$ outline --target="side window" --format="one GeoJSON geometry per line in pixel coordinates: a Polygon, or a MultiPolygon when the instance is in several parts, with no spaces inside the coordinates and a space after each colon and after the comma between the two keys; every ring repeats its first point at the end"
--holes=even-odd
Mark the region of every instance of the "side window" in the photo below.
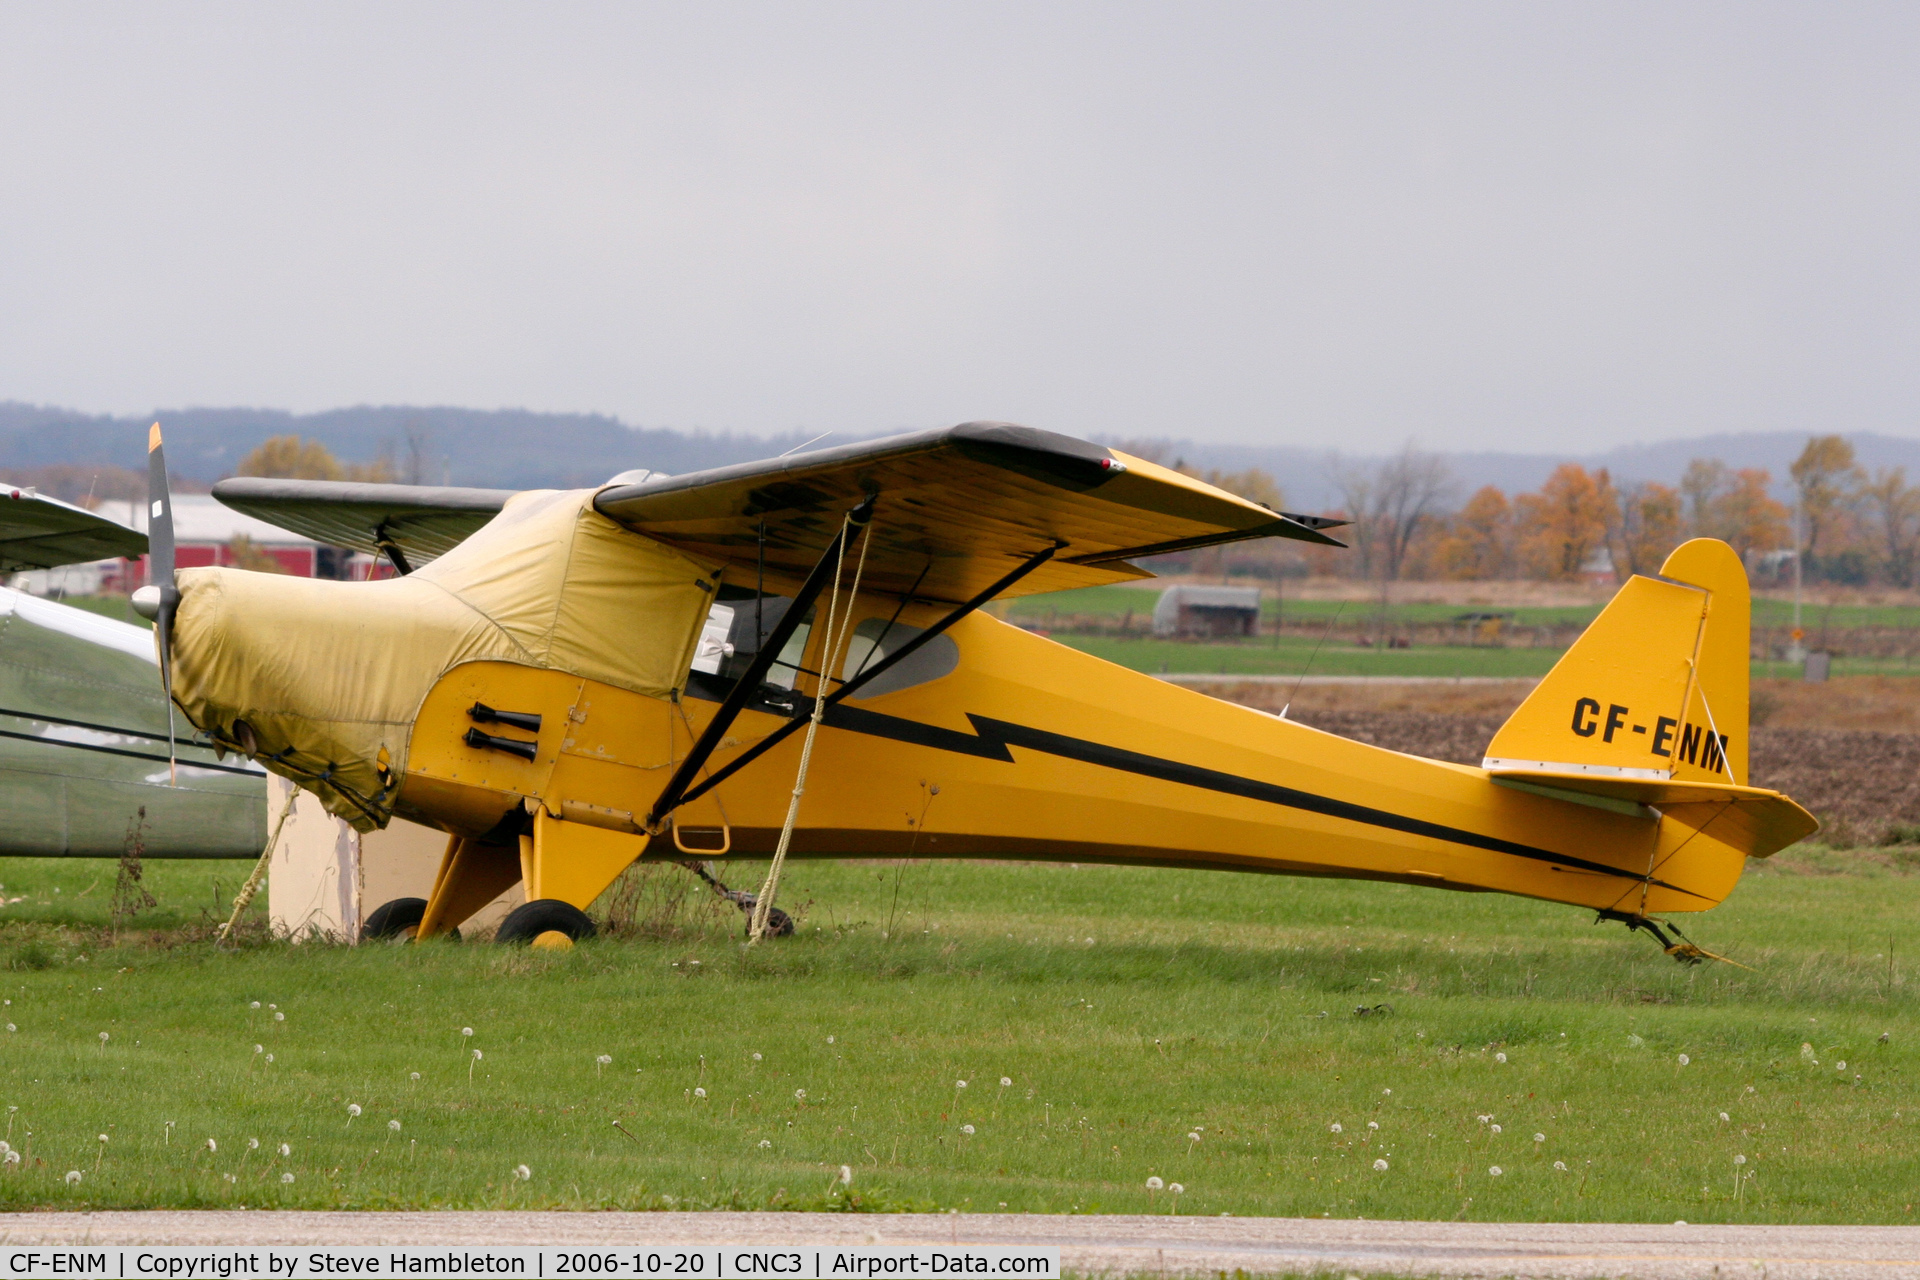
{"type": "MultiPolygon", "coordinates": [[[[862,687],[854,696],[856,700],[898,691],[937,679],[957,669],[959,658],[958,645],[945,634],[935,637],[899,663],[862,687]]],[[[850,680],[923,633],[923,629],[894,622],[890,626],[884,618],[869,618],[858,625],[850,641],[840,674],[843,681],[850,680]]]]}
{"type": "MultiPolygon", "coordinates": [[[[743,597],[726,598],[712,605],[696,646],[692,670],[730,682],[743,674],[759,651],[762,638],[774,629],[792,601],[778,596],[755,597],[749,592],[743,597]]],[[[799,675],[811,628],[811,617],[798,625],[767,674],[765,684],[792,690],[799,675]]]]}

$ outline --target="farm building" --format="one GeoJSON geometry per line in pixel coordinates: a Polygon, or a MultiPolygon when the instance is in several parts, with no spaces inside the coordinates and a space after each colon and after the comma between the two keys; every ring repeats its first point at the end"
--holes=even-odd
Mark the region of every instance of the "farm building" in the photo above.
{"type": "Polygon", "coordinates": [[[1261,591],[1257,588],[1218,586],[1176,585],[1162,591],[1154,612],[1153,629],[1157,637],[1194,637],[1217,638],[1252,636],[1258,633],[1261,591]]]}

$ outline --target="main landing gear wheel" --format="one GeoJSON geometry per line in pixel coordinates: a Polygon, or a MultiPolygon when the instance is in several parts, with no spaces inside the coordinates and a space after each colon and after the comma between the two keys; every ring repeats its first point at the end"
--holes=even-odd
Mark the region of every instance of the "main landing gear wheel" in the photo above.
{"type": "Polygon", "coordinates": [[[572,905],[558,900],[542,899],[525,903],[509,914],[496,931],[495,941],[504,944],[524,944],[542,948],[567,949],[575,942],[595,936],[596,927],[585,913],[572,905]]]}
{"type": "Polygon", "coordinates": [[[412,939],[428,905],[426,899],[415,897],[405,897],[390,901],[376,908],[363,922],[359,935],[361,941],[381,940],[408,941],[412,939]]]}

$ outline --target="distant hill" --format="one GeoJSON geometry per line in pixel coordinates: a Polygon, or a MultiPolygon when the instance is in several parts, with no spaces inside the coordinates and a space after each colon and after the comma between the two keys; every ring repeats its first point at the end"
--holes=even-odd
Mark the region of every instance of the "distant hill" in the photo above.
{"type": "MultiPolygon", "coordinates": [[[[1617,484],[1645,480],[1673,484],[1695,457],[1717,458],[1734,468],[1762,467],[1772,473],[1778,494],[1787,493],[1788,468],[1804,447],[1811,432],[1754,432],[1694,437],[1671,441],[1628,445],[1590,454],[1544,454],[1489,452],[1446,453],[1447,460],[1457,480],[1457,500],[1490,483],[1510,493],[1537,489],[1560,463],[1574,460],[1589,468],[1606,467],[1617,484]]],[[[1160,443],[1170,459],[1178,458],[1198,467],[1235,471],[1257,466],[1275,476],[1290,506],[1310,510],[1336,506],[1340,497],[1330,478],[1335,456],[1329,451],[1168,441],[1160,443]]],[[[1847,434],[1864,468],[1904,466],[1911,482],[1920,483],[1920,440],[1864,432],[1847,434]]],[[[1366,458],[1349,454],[1348,461],[1365,462],[1366,458]]]]}
{"type": "MultiPolygon", "coordinates": [[[[239,458],[270,435],[297,434],[319,440],[346,462],[369,462],[386,455],[402,480],[507,488],[590,486],[636,466],[675,474],[773,456],[803,443],[811,433],[766,437],[629,426],[607,415],[403,406],[354,407],[309,414],[226,408],[170,410],[139,417],[90,416],[54,407],[0,401],[0,469],[75,464],[143,469],[146,426],[157,416],[166,427],[170,462],[177,473],[206,484],[229,474],[239,458]]],[[[1733,467],[1765,467],[1783,484],[1788,466],[1808,439],[1805,432],[1755,432],[1630,445],[1584,455],[1485,452],[1450,453],[1460,499],[1487,483],[1511,492],[1536,489],[1563,460],[1608,467],[1617,481],[1658,480],[1672,484],[1693,457],[1716,457],[1733,467]]],[[[1290,506],[1312,510],[1336,505],[1331,450],[1158,441],[1169,459],[1227,471],[1258,467],[1276,476],[1290,506]]],[[[1920,483],[1920,440],[1856,432],[1850,436],[1865,467],[1902,466],[1920,483]]],[[[832,434],[822,445],[851,443],[864,433],[832,434]]]]}
{"type": "MultiPolygon", "coordinates": [[[[183,409],[134,418],[90,416],[59,408],[0,402],[0,469],[73,464],[143,468],[147,426],[157,418],[164,426],[170,467],[190,479],[208,483],[228,475],[241,457],[271,435],[293,434],[318,439],[345,462],[370,462],[383,455],[392,459],[398,477],[426,483],[515,488],[592,486],[619,472],[639,467],[677,473],[765,457],[800,445],[813,433],[771,438],[631,427],[605,415],[540,413],[522,410],[487,411],[442,407],[356,407],[301,415],[261,409],[183,409]]],[[[853,438],[834,436],[826,444],[853,438]]]]}

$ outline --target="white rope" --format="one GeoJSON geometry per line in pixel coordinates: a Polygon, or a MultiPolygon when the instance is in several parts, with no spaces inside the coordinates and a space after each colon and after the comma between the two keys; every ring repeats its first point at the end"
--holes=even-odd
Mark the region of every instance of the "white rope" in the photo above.
{"type": "MultiPolygon", "coordinates": [[[[755,944],[763,937],[797,820],[801,799],[804,794],[815,738],[825,710],[828,680],[843,642],[850,637],[851,623],[870,539],[869,524],[862,534],[861,550],[843,618],[838,615],[840,576],[844,561],[844,540],[836,561],[833,582],[829,597],[822,658],[813,707],[803,742],[800,762],[785,821],[766,879],[757,897],[750,923],[748,946],[755,944]]],[[[843,529],[852,528],[850,515],[843,529]]]]}
{"type": "Polygon", "coordinates": [[[294,806],[301,789],[289,781],[289,796],[275,824],[266,846],[258,862],[236,897],[230,919],[219,927],[217,938],[223,940],[227,938],[257,893],[259,885],[265,876],[282,829],[294,806]]]}

